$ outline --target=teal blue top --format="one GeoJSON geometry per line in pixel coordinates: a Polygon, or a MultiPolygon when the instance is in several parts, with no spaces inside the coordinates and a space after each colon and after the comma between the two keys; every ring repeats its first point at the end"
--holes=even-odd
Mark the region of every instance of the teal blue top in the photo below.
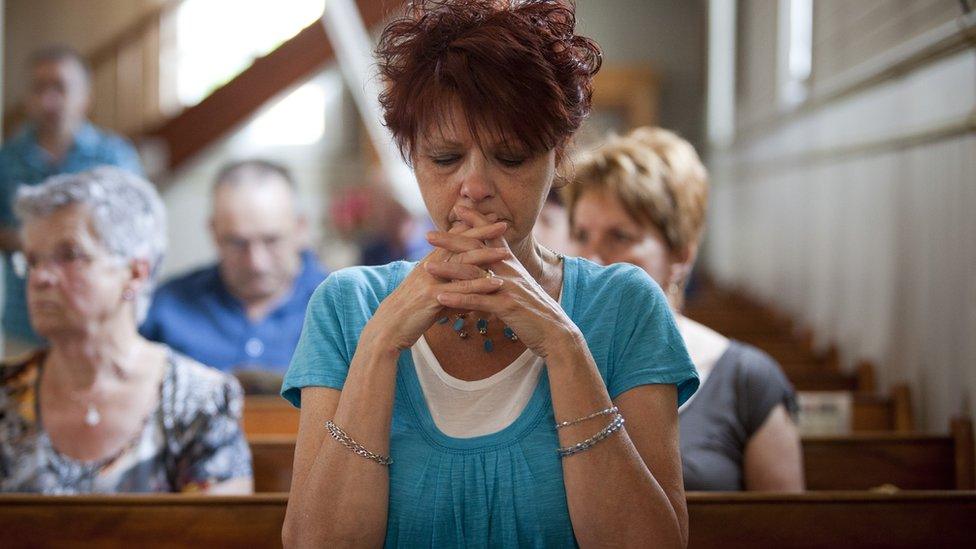
{"type": "MultiPolygon", "coordinates": [[[[446,436],[434,425],[409,350],[399,355],[390,444],[390,494],[386,543],[387,547],[571,547],[576,545],[566,499],[548,377],[543,369],[537,387],[521,415],[509,426],[493,434],[461,439],[446,436]]],[[[565,258],[561,306],[580,329],[612,398],[643,384],[676,384],[679,406],[697,390],[699,380],[660,288],[639,268],[622,264],[602,267],[580,258],[565,258]]],[[[309,304],[303,332],[283,384],[282,395],[296,406],[300,406],[300,388],[311,386],[342,388],[363,327],[382,301],[396,288],[416,263],[398,262],[380,267],[356,267],[335,272],[316,290],[309,304]]],[[[322,486],[322,498],[328,498],[328,487],[322,486]]]]}

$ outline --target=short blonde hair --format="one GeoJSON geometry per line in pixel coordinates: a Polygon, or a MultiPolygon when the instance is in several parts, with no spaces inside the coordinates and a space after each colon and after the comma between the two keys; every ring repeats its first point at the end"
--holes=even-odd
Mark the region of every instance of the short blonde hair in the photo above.
{"type": "Polygon", "coordinates": [[[596,191],[617,198],[630,217],[642,225],[655,227],[662,231],[671,250],[685,250],[700,239],[704,224],[708,192],[708,174],[698,155],[691,144],[674,133],[661,128],[641,127],[624,136],[611,135],[597,149],[579,155],[574,162],[574,172],[569,184],[563,191],[571,226],[575,226],[575,205],[586,192],[596,191]]]}

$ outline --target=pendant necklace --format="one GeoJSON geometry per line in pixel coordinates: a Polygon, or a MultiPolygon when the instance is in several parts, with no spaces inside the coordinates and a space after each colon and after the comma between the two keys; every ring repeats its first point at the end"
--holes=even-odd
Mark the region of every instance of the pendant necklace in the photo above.
{"type": "Polygon", "coordinates": [[[85,424],[90,427],[94,427],[98,425],[101,421],[101,417],[94,403],[90,401],[84,420],[85,424]]]}
{"type": "MultiPolygon", "coordinates": [[[[485,352],[490,354],[494,349],[494,342],[488,335],[489,318],[479,318],[475,324],[476,331],[481,335],[483,340],[482,345],[485,352]]],[[[466,328],[466,319],[473,311],[461,312],[455,314],[455,319],[451,326],[460,339],[466,339],[470,336],[466,328]]],[[[505,325],[503,328],[503,334],[505,338],[513,342],[518,341],[518,336],[511,327],[505,325]]],[[[554,255],[561,263],[565,257],[563,254],[557,253],[547,247],[541,246],[554,255]]],[[[448,324],[450,320],[449,316],[444,316],[437,319],[437,323],[443,325],[448,324]]],[[[489,277],[495,275],[488,269],[489,277]]]]}
{"type": "MultiPolygon", "coordinates": [[[[102,419],[95,403],[95,398],[96,394],[92,393],[89,397],[84,418],[84,424],[91,428],[98,426],[102,419]]],[[[138,345],[134,345],[132,349],[128,353],[126,359],[127,362],[131,362],[133,357],[134,357],[140,348],[138,345]]],[[[82,403],[81,399],[72,394],[71,397],[76,403],[82,403]]]]}

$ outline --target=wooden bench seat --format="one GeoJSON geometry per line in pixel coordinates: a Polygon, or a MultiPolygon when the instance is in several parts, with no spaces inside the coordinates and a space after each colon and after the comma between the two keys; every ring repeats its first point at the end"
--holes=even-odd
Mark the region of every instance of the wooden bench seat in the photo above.
{"type": "MultiPolygon", "coordinates": [[[[975,489],[972,424],[967,420],[958,420],[952,425],[952,435],[937,435],[890,433],[869,433],[831,437],[808,437],[803,439],[804,468],[808,490],[865,490],[888,484],[906,490],[975,489]]],[[[255,478],[255,490],[259,492],[287,491],[290,485],[294,452],[294,438],[289,436],[262,436],[250,438],[255,478]]]]}
{"type": "MultiPolygon", "coordinates": [[[[726,548],[751,547],[877,547],[976,546],[976,528],[971,527],[976,511],[976,492],[917,492],[890,494],[858,492],[828,492],[782,495],[755,493],[689,493],[690,547],[726,548]]],[[[240,497],[219,497],[174,495],[66,496],[0,495],[0,546],[8,548],[31,547],[134,547],[146,549],[161,547],[207,548],[278,547],[288,496],[281,494],[240,497]]]]}

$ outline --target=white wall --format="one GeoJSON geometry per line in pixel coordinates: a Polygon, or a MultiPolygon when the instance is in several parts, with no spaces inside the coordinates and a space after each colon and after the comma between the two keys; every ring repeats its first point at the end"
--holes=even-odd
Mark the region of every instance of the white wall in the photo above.
{"type": "Polygon", "coordinates": [[[730,149],[712,151],[710,162],[714,184],[705,264],[725,283],[737,285],[772,302],[813,328],[820,344],[837,343],[848,368],[858,359],[869,359],[878,366],[881,385],[909,382],[920,427],[945,432],[950,416],[964,411],[976,416],[976,228],[976,51],[971,49],[912,67],[907,74],[866,84],[861,91],[798,113],[773,126],[746,134],[730,149]]]}
{"type": "Polygon", "coordinates": [[[705,81],[706,9],[704,0],[657,1],[653,0],[577,0],[577,31],[596,40],[604,50],[604,65],[634,64],[651,67],[660,77],[660,125],[677,131],[697,146],[703,145],[705,81]]]}

